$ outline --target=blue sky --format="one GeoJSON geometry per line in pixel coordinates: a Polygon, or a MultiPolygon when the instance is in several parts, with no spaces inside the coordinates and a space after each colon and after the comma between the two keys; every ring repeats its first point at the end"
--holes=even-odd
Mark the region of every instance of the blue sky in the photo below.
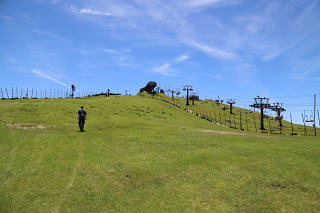
{"type": "Polygon", "coordinates": [[[108,0],[77,0],[73,1],[51,0],[0,0],[0,82],[1,88],[16,86],[20,88],[55,89],[67,90],[73,83],[81,91],[104,91],[109,88],[113,91],[123,93],[126,89],[131,93],[135,93],[149,81],[154,80],[165,88],[180,88],[185,84],[192,84],[202,98],[235,97],[240,105],[248,105],[254,96],[278,97],[271,100],[285,102],[291,110],[305,109],[304,105],[297,106],[291,105],[298,103],[307,105],[313,102],[313,96],[306,96],[294,98],[289,96],[311,95],[320,92],[320,4],[318,0],[267,1],[223,0],[108,0]]]}

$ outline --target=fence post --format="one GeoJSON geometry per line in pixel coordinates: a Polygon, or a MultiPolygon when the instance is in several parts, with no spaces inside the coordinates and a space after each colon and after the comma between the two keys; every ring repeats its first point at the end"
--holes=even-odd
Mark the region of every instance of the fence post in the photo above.
{"type": "Polygon", "coordinates": [[[243,130],[242,125],[242,114],[240,109],[239,113],[240,111],[240,130],[243,130]]]}
{"type": "Polygon", "coordinates": [[[294,133],[293,126],[291,113],[290,113],[291,127],[291,135],[295,134],[294,133]]]}
{"type": "Polygon", "coordinates": [[[256,122],[254,114],[253,113],[254,125],[257,133],[257,129],[256,122]]]}
{"type": "Polygon", "coordinates": [[[227,126],[227,124],[226,121],[227,123],[226,117],[226,113],[224,113],[225,122],[225,126],[227,126]]]}
{"type": "Polygon", "coordinates": [[[307,134],[307,129],[306,128],[304,115],[302,112],[302,117],[304,125],[304,130],[306,136],[307,134]]]}
{"type": "Polygon", "coordinates": [[[268,120],[270,132],[272,135],[272,129],[270,121],[270,118],[268,114],[267,117],[268,115],[268,120]]]}
{"type": "Polygon", "coordinates": [[[9,100],[9,97],[8,92],[6,87],[7,100],[8,98],[9,100]]]}
{"type": "Polygon", "coordinates": [[[235,116],[233,116],[234,120],[234,124],[235,130],[237,128],[236,125],[235,114],[237,113],[232,114],[235,116]]]}
{"type": "Polygon", "coordinates": [[[219,122],[221,126],[221,116],[219,111],[219,122]]]}
{"type": "Polygon", "coordinates": [[[1,91],[2,99],[4,99],[2,88],[0,89],[1,91]]]}
{"type": "Polygon", "coordinates": [[[18,88],[16,86],[16,98],[18,98],[18,88]]]}
{"type": "Polygon", "coordinates": [[[13,88],[12,86],[12,90],[11,93],[12,91],[11,98],[12,100],[14,95],[13,92],[14,94],[13,89],[13,88]]]}
{"type": "MultiPolygon", "coordinates": [[[[214,112],[215,123],[217,123],[216,114],[216,112],[214,112]]],[[[319,122],[320,122],[320,121],[319,120],[319,122]]]]}
{"type": "Polygon", "coordinates": [[[280,133],[281,135],[282,133],[282,125],[279,125],[280,133]]]}
{"type": "Polygon", "coordinates": [[[320,119],[319,110],[317,110],[318,118],[319,126],[320,128],[320,119]]]}
{"type": "Polygon", "coordinates": [[[247,117],[247,115],[245,115],[245,119],[246,123],[247,131],[249,131],[247,117]]]}

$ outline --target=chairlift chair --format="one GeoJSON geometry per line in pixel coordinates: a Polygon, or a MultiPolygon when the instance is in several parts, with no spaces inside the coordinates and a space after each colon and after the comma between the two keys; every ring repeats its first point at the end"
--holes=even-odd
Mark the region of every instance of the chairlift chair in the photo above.
{"type": "Polygon", "coordinates": [[[305,122],[312,123],[314,122],[313,116],[314,118],[313,113],[311,110],[311,114],[309,118],[308,117],[305,113],[305,122]]]}

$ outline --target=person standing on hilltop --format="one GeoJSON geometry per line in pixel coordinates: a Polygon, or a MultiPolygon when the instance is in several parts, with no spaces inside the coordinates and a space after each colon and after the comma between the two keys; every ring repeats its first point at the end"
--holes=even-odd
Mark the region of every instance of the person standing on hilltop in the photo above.
{"type": "Polygon", "coordinates": [[[82,132],[84,131],[84,126],[86,118],[86,114],[87,115],[85,110],[83,106],[81,106],[78,112],[78,118],[79,122],[78,123],[81,133],[82,132]]]}

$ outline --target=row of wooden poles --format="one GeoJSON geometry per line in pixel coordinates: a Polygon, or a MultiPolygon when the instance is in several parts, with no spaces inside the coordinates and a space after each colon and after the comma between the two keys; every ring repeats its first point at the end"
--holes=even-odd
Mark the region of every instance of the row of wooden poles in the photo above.
{"type": "Polygon", "coordinates": [[[75,98],[79,98],[91,96],[94,93],[75,91],[72,97],[72,92],[68,91],[56,90],[48,90],[26,89],[22,89],[15,87],[10,88],[12,89],[8,89],[6,88],[4,89],[0,88],[0,98],[3,99],[29,99],[50,98],[71,98],[71,97],[75,98]]]}
{"type": "MultiPolygon", "coordinates": [[[[243,131],[250,131],[250,122],[254,124],[254,131],[257,132],[261,130],[258,129],[260,120],[260,116],[258,116],[258,119],[255,117],[254,112],[248,110],[245,114],[240,110],[234,111],[240,114],[233,113],[233,114],[228,113],[212,112],[204,109],[199,105],[189,105],[189,107],[186,107],[185,100],[173,99],[169,98],[165,98],[161,96],[152,96],[152,98],[156,97],[160,100],[171,104],[180,108],[188,111],[202,118],[215,123],[222,126],[226,126],[235,129],[239,129],[243,131]],[[236,122],[236,116],[240,117],[239,118],[239,123],[236,122]],[[248,116],[249,112],[253,116],[248,116]]],[[[293,123],[291,112],[290,114],[290,127],[278,125],[276,120],[273,116],[265,115],[268,122],[265,131],[269,131],[272,134],[282,134],[286,128],[291,135],[298,135],[293,123]],[[272,120],[274,121],[272,125],[272,120]]],[[[303,126],[302,135],[307,135],[311,136],[312,135],[317,136],[317,129],[315,125],[310,135],[310,130],[306,124],[305,120],[303,118],[303,126]]],[[[320,127],[320,118],[319,111],[317,111],[318,115],[319,125],[320,127]]]]}

